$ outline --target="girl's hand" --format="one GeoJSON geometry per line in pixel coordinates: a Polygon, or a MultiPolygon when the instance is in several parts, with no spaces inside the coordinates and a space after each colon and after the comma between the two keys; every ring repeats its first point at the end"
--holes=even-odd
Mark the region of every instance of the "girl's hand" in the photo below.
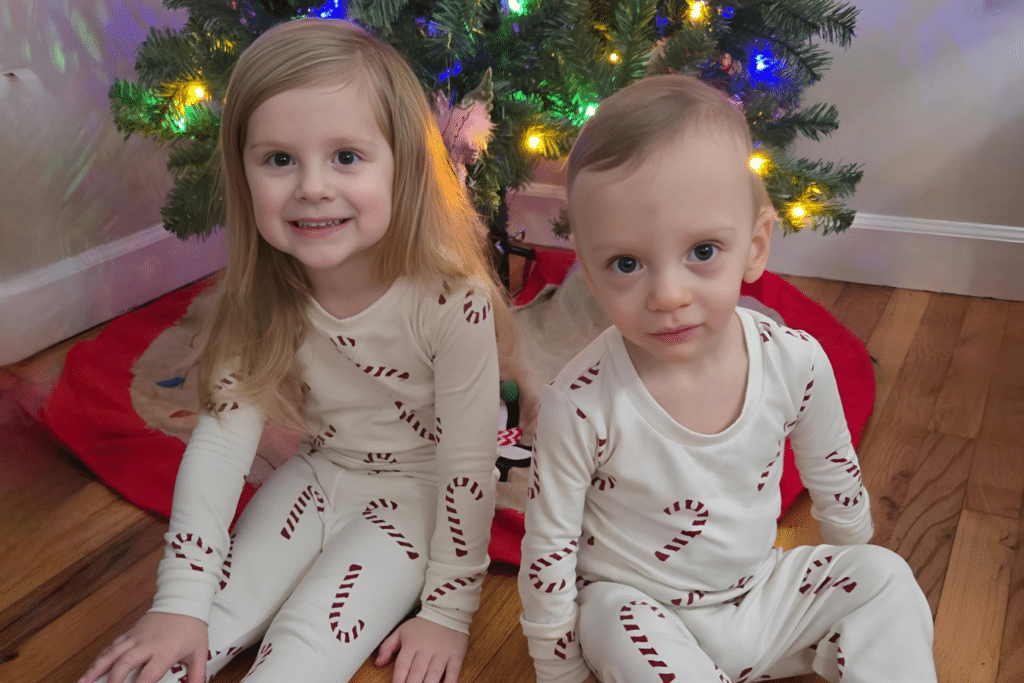
{"type": "Polygon", "coordinates": [[[403,623],[381,644],[375,665],[379,667],[387,665],[398,650],[392,683],[438,683],[444,677],[445,683],[456,683],[468,645],[468,636],[419,617],[415,617],[403,623]]]}
{"type": "Polygon", "coordinates": [[[133,670],[140,669],[136,683],[155,683],[174,665],[180,662],[188,667],[188,683],[205,683],[205,672],[208,650],[208,635],[206,622],[192,617],[167,613],[151,612],[142,616],[131,629],[119,637],[105,650],[100,654],[78,683],[91,683],[105,673],[109,672],[108,683],[123,683],[133,670]]]}

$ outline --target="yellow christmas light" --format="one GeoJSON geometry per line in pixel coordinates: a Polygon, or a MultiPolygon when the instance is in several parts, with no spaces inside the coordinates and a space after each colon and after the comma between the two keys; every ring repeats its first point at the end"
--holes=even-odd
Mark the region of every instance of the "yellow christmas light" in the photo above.
{"type": "Polygon", "coordinates": [[[805,209],[799,205],[795,205],[790,211],[791,216],[796,219],[800,219],[804,217],[806,213],[805,209]]]}
{"type": "Polygon", "coordinates": [[[205,96],[205,92],[201,86],[196,86],[193,91],[193,93],[196,99],[201,99],[205,96]]]}
{"type": "Polygon", "coordinates": [[[707,10],[706,3],[698,1],[692,4],[690,10],[689,15],[692,20],[697,21],[701,20],[704,16],[707,10]]]}
{"type": "Polygon", "coordinates": [[[537,150],[542,142],[541,137],[537,135],[532,135],[528,138],[527,143],[528,147],[533,150],[537,150]]]}
{"type": "Polygon", "coordinates": [[[619,61],[619,56],[616,52],[612,52],[609,56],[609,61],[615,63],[619,61]]]}
{"type": "Polygon", "coordinates": [[[760,175],[767,171],[767,158],[759,154],[753,154],[749,160],[749,166],[752,170],[760,175]]]}

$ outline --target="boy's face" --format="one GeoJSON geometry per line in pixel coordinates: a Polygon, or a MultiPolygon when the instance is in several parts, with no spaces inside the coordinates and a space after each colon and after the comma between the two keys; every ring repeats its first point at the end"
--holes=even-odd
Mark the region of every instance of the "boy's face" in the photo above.
{"type": "Polygon", "coordinates": [[[623,337],[635,365],[654,369],[667,364],[714,359],[722,344],[740,294],[741,281],[753,282],[763,273],[767,260],[771,221],[768,212],[755,213],[746,152],[740,144],[721,135],[686,134],[666,144],[634,170],[582,171],[575,180],[569,201],[575,244],[589,287],[623,337]]]}

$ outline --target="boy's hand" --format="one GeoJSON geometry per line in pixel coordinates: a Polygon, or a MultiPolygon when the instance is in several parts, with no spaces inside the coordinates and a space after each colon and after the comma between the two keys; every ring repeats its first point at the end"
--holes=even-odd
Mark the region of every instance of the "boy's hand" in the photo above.
{"type": "Polygon", "coordinates": [[[207,624],[201,620],[187,616],[167,613],[151,612],[144,615],[124,634],[119,637],[105,650],[100,654],[78,683],[91,683],[105,673],[109,672],[108,683],[123,683],[133,670],[140,669],[136,683],[155,683],[174,665],[180,662],[186,664],[188,671],[188,683],[204,683],[208,649],[208,637],[207,624]]]}
{"type": "Polygon", "coordinates": [[[416,617],[402,623],[381,645],[374,665],[381,667],[388,664],[398,650],[392,683],[438,683],[444,677],[445,683],[456,683],[468,645],[468,636],[422,618],[416,617]]]}

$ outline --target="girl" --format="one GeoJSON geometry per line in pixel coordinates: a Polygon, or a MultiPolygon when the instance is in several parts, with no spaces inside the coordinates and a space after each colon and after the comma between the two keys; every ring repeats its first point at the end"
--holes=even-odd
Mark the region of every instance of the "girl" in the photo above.
{"type": "Polygon", "coordinates": [[[466,648],[468,628],[479,601],[493,507],[498,375],[494,315],[508,315],[485,266],[478,220],[453,172],[420,84],[398,53],[348,22],[301,19],[268,30],[243,53],[231,77],[222,118],[220,149],[225,179],[229,254],[218,311],[199,365],[204,413],[192,435],[178,475],[167,545],[152,609],[100,655],[79,683],[91,683],[106,672],[109,683],[203,682],[239,651],[264,637],[247,681],[348,681],[367,656],[419,602],[421,610],[384,640],[374,663],[383,666],[397,653],[394,682],[456,682],[466,648]],[[267,418],[302,424],[312,437],[257,492],[229,538],[228,527],[267,418]]]}

